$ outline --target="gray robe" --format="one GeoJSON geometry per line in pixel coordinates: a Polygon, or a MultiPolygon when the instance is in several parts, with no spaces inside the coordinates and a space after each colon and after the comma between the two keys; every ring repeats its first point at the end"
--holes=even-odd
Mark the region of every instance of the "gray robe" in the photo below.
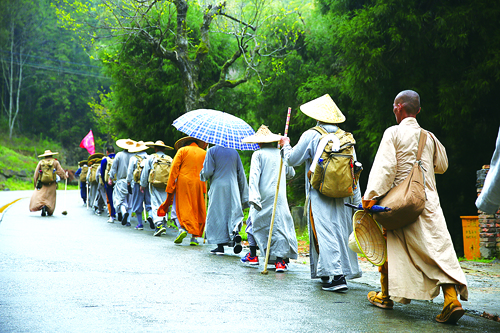
{"type": "MultiPolygon", "coordinates": [[[[305,181],[306,195],[308,199],[305,207],[308,223],[310,239],[310,259],[311,278],[318,278],[327,276],[344,275],[349,279],[360,277],[362,273],[358,265],[357,254],[348,248],[348,237],[353,230],[352,223],[353,210],[343,205],[344,203],[361,204],[361,198],[359,186],[354,190],[353,196],[345,198],[332,198],[322,195],[310,185],[306,172],[305,181]],[[312,212],[318,240],[319,254],[316,250],[313,233],[311,229],[310,210],[312,212]]],[[[296,146],[292,148],[288,143],[281,149],[285,162],[291,166],[297,166],[306,163],[306,171],[310,168],[311,162],[315,155],[321,134],[311,129],[303,133],[296,146]]],[[[328,133],[337,131],[337,126],[329,124],[321,124],[328,133]]]]}
{"type": "MultiPolygon", "coordinates": [[[[269,234],[269,229],[272,217],[280,163],[280,151],[276,148],[263,148],[253,153],[251,163],[249,179],[249,201],[251,206],[249,215],[251,219],[253,227],[253,235],[260,249],[264,254],[267,250],[267,246],[269,234]]],[[[294,168],[283,165],[281,176],[271,241],[270,259],[275,261],[276,257],[297,259],[298,248],[294,224],[288,205],[286,194],[286,178],[292,178],[295,174],[294,168]]]]}
{"type": "Polygon", "coordinates": [[[129,161],[132,154],[127,151],[121,151],[116,154],[113,164],[109,173],[109,178],[114,179],[116,175],[116,179],[115,185],[113,189],[113,204],[117,213],[124,211],[120,208],[124,206],[124,210],[129,210],[130,205],[129,202],[129,196],[127,188],[127,184],[126,180],[129,161]]]}
{"type": "Polygon", "coordinates": [[[159,222],[163,220],[163,217],[158,217],[157,212],[160,205],[166,200],[167,194],[165,190],[166,186],[163,188],[158,188],[151,185],[148,181],[149,175],[153,168],[154,163],[156,159],[156,155],[161,156],[159,157],[168,156],[163,152],[159,151],[154,154],[148,156],[145,165],[141,174],[141,179],[140,183],[143,188],[149,188],[151,201],[151,209],[154,222],[159,222]]]}
{"type": "Polygon", "coordinates": [[[132,193],[130,201],[132,206],[131,205],[131,210],[137,214],[143,213],[144,207],[148,213],[151,214],[151,204],[149,188],[145,187],[143,192],[140,191],[140,184],[135,182],[133,178],[133,173],[136,167],[138,160],[137,155],[143,159],[141,163],[144,167],[146,161],[145,160],[148,156],[144,150],[143,152],[139,152],[132,155],[129,161],[127,173],[127,184],[130,183],[132,188],[132,193]]]}
{"type": "Polygon", "coordinates": [[[104,185],[102,181],[101,174],[101,166],[100,164],[96,172],[96,176],[98,180],[98,182],[96,194],[94,201],[93,207],[97,209],[102,212],[103,211],[105,206],[106,206],[106,195],[104,185]]]}
{"type": "Polygon", "coordinates": [[[487,174],[482,191],[476,201],[477,208],[484,212],[488,214],[495,214],[499,210],[500,204],[500,129],[496,141],[496,147],[490,163],[490,168],[487,174]]]}
{"type": "Polygon", "coordinates": [[[91,182],[90,179],[91,171],[90,173],[91,168],[89,166],[89,171],[86,178],[87,184],[88,190],[89,188],[88,195],[88,199],[87,197],[88,202],[88,206],[92,209],[98,208],[95,206],[96,200],[97,198],[98,200],[98,182],[91,182]]]}
{"type": "Polygon", "coordinates": [[[243,220],[243,208],[248,207],[248,187],[244,170],[240,157],[236,150],[219,146],[214,146],[208,150],[204,162],[203,168],[200,173],[200,179],[203,181],[211,180],[209,192],[209,203],[206,221],[206,238],[209,244],[227,244],[232,238],[233,231],[239,231],[243,220]]]}

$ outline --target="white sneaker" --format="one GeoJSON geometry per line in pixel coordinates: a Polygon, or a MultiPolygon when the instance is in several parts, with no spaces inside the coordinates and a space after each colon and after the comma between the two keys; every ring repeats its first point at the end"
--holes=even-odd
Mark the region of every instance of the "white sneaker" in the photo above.
{"type": "Polygon", "coordinates": [[[115,218],[111,217],[106,221],[109,223],[114,223],[114,219],[115,218]]]}

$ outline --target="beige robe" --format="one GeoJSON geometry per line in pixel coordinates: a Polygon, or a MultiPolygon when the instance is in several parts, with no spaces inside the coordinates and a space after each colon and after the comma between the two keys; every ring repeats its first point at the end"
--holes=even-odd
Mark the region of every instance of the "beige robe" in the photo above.
{"type": "MultiPolygon", "coordinates": [[[[389,295],[396,301],[407,304],[411,299],[430,300],[438,296],[440,291],[439,286],[443,284],[455,284],[462,300],[467,300],[468,294],[466,278],[459,264],[451,239],[441,207],[435,181],[435,173],[442,174],[447,170],[448,162],[445,149],[435,136],[429,132],[422,155],[422,159],[425,170],[425,187],[427,199],[425,209],[416,222],[403,228],[387,232],[389,295]]],[[[419,138],[420,128],[415,118],[407,117],[398,125],[390,127],[385,132],[381,142],[370,173],[364,199],[378,199],[392,188],[402,182],[410,171],[416,159],[419,138]]]]}
{"type": "MultiPolygon", "coordinates": [[[[53,182],[52,184],[48,185],[43,185],[41,189],[35,189],[32,195],[29,206],[30,212],[40,211],[44,205],[46,206],[48,215],[52,215],[55,209],[56,199],[56,195],[57,183],[53,182]]],[[[56,159],[54,162],[54,168],[56,169],[56,173],[59,175],[62,180],[66,179],[65,171],[62,168],[59,162],[56,159]]],[[[40,171],[41,161],[40,161],[37,166],[35,170],[34,177],[34,186],[36,187],[37,180],[40,175],[40,171]]]]}

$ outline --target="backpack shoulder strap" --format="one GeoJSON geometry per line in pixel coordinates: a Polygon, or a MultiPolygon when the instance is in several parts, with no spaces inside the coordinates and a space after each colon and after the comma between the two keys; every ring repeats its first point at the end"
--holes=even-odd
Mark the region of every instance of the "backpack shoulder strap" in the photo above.
{"type": "Polygon", "coordinates": [[[323,127],[319,126],[316,126],[310,129],[315,130],[321,134],[322,136],[328,134],[328,133],[323,127]]]}

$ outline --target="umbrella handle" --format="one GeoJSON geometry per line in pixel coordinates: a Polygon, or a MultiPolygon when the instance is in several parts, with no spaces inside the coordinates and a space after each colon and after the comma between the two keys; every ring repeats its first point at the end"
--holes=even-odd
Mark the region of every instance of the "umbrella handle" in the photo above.
{"type": "MultiPolygon", "coordinates": [[[[391,208],[377,205],[374,205],[368,210],[373,213],[382,212],[386,212],[391,211],[391,208]]],[[[363,208],[361,204],[358,206],[348,203],[344,203],[344,205],[352,208],[358,210],[363,210],[363,208]]]]}

